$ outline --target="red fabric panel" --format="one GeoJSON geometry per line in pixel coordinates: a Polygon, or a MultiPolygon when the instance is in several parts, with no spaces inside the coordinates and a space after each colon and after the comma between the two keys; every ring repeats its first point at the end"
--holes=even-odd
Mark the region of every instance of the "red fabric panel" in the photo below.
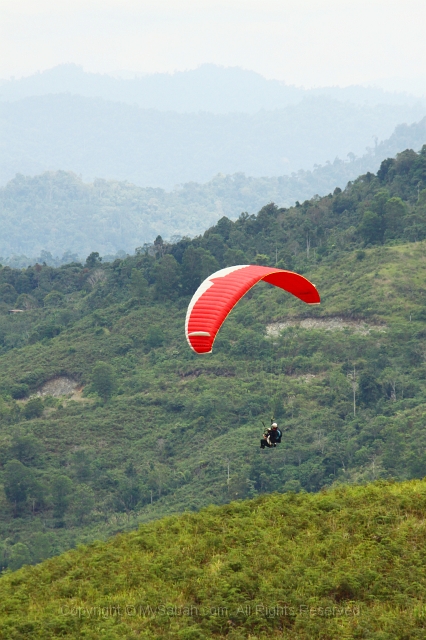
{"type": "Polygon", "coordinates": [[[289,271],[254,265],[248,265],[222,277],[208,279],[214,284],[200,296],[193,308],[188,321],[188,334],[199,331],[208,332],[210,336],[188,336],[192,348],[198,353],[207,353],[211,351],[215,337],[225,319],[235,305],[249,289],[262,279],[291,293],[308,303],[319,303],[319,296],[314,286],[302,276],[289,271]]]}
{"type": "Polygon", "coordinates": [[[281,288],[297,297],[308,304],[316,304],[320,303],[320,297],[316,289],[309,280],[296,273],[288,271],[274,270],[276,271],[262,278],[264,281],[281,288]]]}

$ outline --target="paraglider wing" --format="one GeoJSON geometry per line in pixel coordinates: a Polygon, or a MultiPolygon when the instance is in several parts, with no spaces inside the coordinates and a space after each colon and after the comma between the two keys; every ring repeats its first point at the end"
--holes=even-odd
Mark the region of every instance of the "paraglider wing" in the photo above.
{"type": "Polygon", "coordinates": [[[219,270],[207,278],[199,287],[195,293],[188,307],[185,326],[186,338],[191,348],[198,354],[211,352],[216,335],[227,316],[240,299],[257,283],[263,280],[292,294],[308,304],[317,304],[321,301],[318,292],[313,284],[302,276],[296,273],[275,268],[255,265],[240,265],[219,270]]]}

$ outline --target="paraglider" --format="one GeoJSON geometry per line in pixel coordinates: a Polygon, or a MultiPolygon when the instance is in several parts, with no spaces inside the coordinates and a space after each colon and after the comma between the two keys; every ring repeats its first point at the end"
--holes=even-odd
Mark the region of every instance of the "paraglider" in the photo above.
{"type": "Polygon", "coordinates": [[[199,354],[211,352],[215,338],[221,326],[232,309],[247,292],[256,284],[262,280],[280,288],[290,293],[308,304],[320,304],[320,297],[314,285],[300,274],[276,268],[254,265],[240,265],[222,269],[209,276],[198,288],[192,298],[187,310],[185,326],[186,338],[191,349],[199,354]]]}
{"type": "Polygon", "coordinates": [[[272,417],[271,422],[271,426],[268,428],[266,428],[262,420],[262,423],[264,427],[264,431],[263,436],[260,442],[260,446],[263,450],[266,447],[271,448],[269,447],[274,447],[281,442],[282,432],[278,428],[278,426],[272,417]]]}
{"type": "MultiPolygon", "coordinates": [[[[243,296],[256,284],[262,280],[280,288],[288,292],[308,304],[320,304],[320,297],[316,288],[312,283],[301,275],[294,272],[276,268],[254,265],[240,265],[222,269],[209,276],[198,288],[191,300],[187,310],[185,326],[186,338],[191,349],[198,354],[211,353],[214,341],[223,323],[230,312],[243,296]]],[[[264,427],[264,433],[260,445],[262,449],[274,447],[281,442],[282,433],[278,428],[277,424],[272,417],[270,428],[264,427]]]]}

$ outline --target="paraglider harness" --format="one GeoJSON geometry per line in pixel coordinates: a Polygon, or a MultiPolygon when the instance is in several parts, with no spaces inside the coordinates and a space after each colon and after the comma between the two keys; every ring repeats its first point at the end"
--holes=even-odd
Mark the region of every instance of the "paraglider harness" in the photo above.
{"type": "Polygon", "coordinates": [[[264,433],[260,443],[261,448],[263,449],[266,447],[271,448],[269,447],[274,447],[278,444],[281,443],[282,433],[278,428],[274,429],[273,430],[272,425],[276,421],[271,417],[271,427],[266,428],[266,427],[263,421],[262,422],[264,429],[264,433]]]}

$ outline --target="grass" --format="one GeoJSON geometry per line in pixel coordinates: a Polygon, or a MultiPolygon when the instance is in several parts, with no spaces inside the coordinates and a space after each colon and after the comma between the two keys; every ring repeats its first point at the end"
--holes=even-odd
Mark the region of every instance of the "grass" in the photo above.
{"type": "Polygon", "coordinates": [[[106,543],[95,543],[46,561],[35,567],[25,567],[0,579],[0,638],[38,639],[71,638],[204,638],[253,639],[281,637],[297,640],[328,638],[409,639],[424,638],[426,625],[426,576],[424,571],[426,534],[426,481],[413,481],[402,483],[377,482],[366,486],[340,487],[317,494],[275,494],[219,507],[209,507],[198,513],[169,517],[142,526],[136,531],[120,535],[106,543]]]}

